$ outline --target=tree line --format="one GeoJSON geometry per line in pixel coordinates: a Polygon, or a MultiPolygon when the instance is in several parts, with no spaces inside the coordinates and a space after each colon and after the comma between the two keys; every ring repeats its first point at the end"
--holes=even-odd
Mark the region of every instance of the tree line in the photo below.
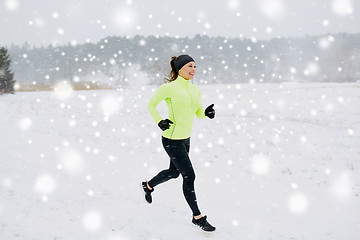
{"type": "Polygon", "coordinates": [[[159,84],[163,82],[170,69],[169,62],[172,55],[189,54],[197,61],[197,72],[196,81],[207,84],[216,83],[274,82],[292,81],[301,82],[352,82],[360,80],[360,34],[339,33],[316,36],[308,36],[300,38],[276,38],[269,40],[261,40],[242,38],[213,37],[197,35],[192,38],[179,38],[163,36],[142,36],[138,35],[133,37],[119,36],[109,36],[96,43],[70,44],[61,46],[33,47],[26,43],[21,46],[11,45],[8,50],[13,62],[12,67],[17,83],[34,83],[53,84],[59,81],[78,82],[90,82],[104,85],[117,86],[136,84],[159,84]]]}

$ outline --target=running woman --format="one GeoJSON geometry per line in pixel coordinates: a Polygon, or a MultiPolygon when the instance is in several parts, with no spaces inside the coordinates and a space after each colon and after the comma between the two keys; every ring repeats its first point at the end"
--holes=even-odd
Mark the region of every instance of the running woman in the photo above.
{"type": "Polygon", "coordinates": [[[207,117],[211,119],[215,117],[214,103],[204,110],[202,106],[200,88],[189,81],[194,78],[196,70],[196,64],[192,57],[188,55],[181,55],[177,57],[172,57],[170,63],[171,67],[168,82],[160,86],[150,100],[148,104],[148,110],[155,121],[163,132],[162,137],[162,143],[165,150],[170,158],[170,163],[169,168],[160,172],[148,182],[142,182],[142,186],[145,193],[145,198],[148,203],[152,203],[152,194],[154,187],[171,179],[177,178],[181,173],[183,180],[183,193],[188,204],[193,214],[192,223],[198,226],[205,231],[213,231],[216,229],[207,220],[207,216],[203,216],[199,210],[194,189],[195,173],[189,156],[190,142],[190,137],[193,123],[193,119],[195,115],[199,118],[203,118],[207,117]],[[167,104],[169,114],[167,119],[162,119],[156,107],[163,99],[167,104]]]}

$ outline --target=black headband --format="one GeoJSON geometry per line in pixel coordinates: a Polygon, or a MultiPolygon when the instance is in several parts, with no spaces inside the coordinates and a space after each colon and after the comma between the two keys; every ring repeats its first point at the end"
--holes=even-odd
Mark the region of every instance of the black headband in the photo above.
{"type": "Polygon", "coordinates": [[[177,57],[174,62],[174,66],[177,73],[184,65],[185,65],[190,62],[195,62],[192,57],[191,57],[188,55],[181,55],[177,57]]]}

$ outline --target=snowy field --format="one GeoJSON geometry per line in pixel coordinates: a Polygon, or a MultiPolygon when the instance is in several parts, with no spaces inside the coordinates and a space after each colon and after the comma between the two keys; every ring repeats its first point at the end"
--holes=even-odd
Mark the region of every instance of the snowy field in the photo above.
{"type": "MultiPolygon", "coordinates": [[[[151,206],[146,203],[139,185],[145,179],[149,180],[159,171],[168,166],[169,160],[161,145],[161,132],[145,108],[154,88],[149,86],[119,90],[36,92],[26,92],[13,95],[0,96],[0,142],[0,239],[97,240],[161,240],[207,239],[232,240],[243,239],[266,240],[356,240],[360,239],[360,83],[336,84],[328,83],[304,84],[286,83],[281,84],[254,84],[201,86],[204,107],[214,102],[217,115],[215,119],[195,119],[191,145],[191,157],[196,173],[196,188],[200,210],[217,229],[213,234],[206,234],[192,225],[190,211],[182,194],[180,177],[156,188],[151,206]]],[[[161,104],[159,108],[163,115],[166,111],[165,104],[161,104]]]]}

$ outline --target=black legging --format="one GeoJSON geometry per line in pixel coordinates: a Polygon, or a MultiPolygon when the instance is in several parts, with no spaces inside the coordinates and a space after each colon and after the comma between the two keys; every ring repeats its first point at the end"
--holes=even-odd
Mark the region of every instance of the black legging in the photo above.
{"type": "Polygon", "coordinates": [[[195,175],[189,156],[190,142],[190,138],[185,139],[181,140],[174,140],[162,137],[162,142],[165,150],[170,157],[170,164],[169,169],[164,170],[159,173],[147,183],[152,188],[173,178],[177,178],[181,174],[183,178],[183,192],[186,200],[192,211],[194,216],[197,216],[201,214],[199,209],[197,203],[194,187],[195,175]]]}

